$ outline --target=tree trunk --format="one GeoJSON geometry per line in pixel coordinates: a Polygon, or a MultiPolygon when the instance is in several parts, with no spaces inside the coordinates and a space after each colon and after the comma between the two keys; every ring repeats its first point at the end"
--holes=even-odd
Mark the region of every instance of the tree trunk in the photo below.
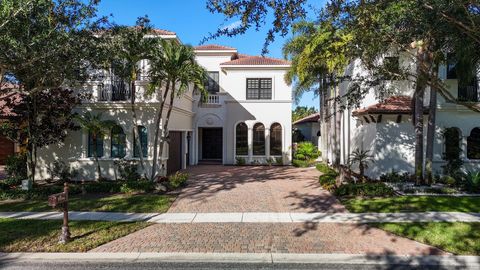
{"type": "Polygon", "coordinates": [[[414,126],[415,128],[415,176],[416,184],[419,185],[423,183],[423,157],[424,151],[423,118],[423,101],[424,89],[416,89],[415,94],[415,116],[414,114],[415,122],[414,126]]]}
{"type": "Polygon", "coordinates": [[[139,151],[139,156],[141,168],[145,178],[147,178],[147,173],[144,162],[143,153],[143,147],[141,143],[140,138],[138,131],[137,124],[137,119],[135,101],[136,94],[135,87],[135,81],[131,81],[131,106],[133,125],[134,143],[139,151]]]}
{"type": "Polygon", "coordinates": [[[334,77],[335,83],[334,82],[335,92],[335,101],[334,99],[335,116],[335,164],[337,168],[340,166],[341,160],[341,111],[340,113],[341,108],[340,107],[337,103],[337,99],[340,95],[337,83],[336,82],[336,77],[334,77]]]}
{"type": "MultiPolygon", "coordinates": [[[[437,97],[437,90],[433,83],[430,87],[430,93],[429,110],[427,130],[426,161],[425,170],[426,176],[426,180],[427,184],[433,184],[433,157],[434,143],[436,124],[436,119],[437,97]]],[[[432,77],[435,78],[438,76],[438,67],[436,64],[432,73],[432,77]]]]}
{"type": "Polygon", "coordinates": [[[170,97],[169,106],[164,125],[163,126],[162,132],[164,135],[162,138],[160,145],[160,150],[159,154],[161,161],[160,161],[163,165],[163,152],[166,140],[164,139],[169,136],[166,134],[168,131],[168,125],[171,113],[173,108],[173,104],[175,96],[175,80],[173,80],[172,83],[172,89],[170,97]]]}
{"type": "Polygon", "coordinates": [[[151,175],[151,181],[155,181],[154,180],[156,176],[158,157],[158,144],[159,140],[160,124],[162,119],[165,102],[167,96],[170,88],[169,82],[168,81],[164,92],[162,97],[161,93],[160,91],[160,96],[162,99],[160,105],[159,111],[157,113],[157,117],[155,123],[155,131],[154,146],[153,161],[151,175]]]}
{"type": "Polygon", "coordinates": [[[98,157],[98,148],[97,144],[98,142],[98,138],[96,134],[92,134],[93,138],[92,137],[94,151],[94,155],[95,161],[97,165],[97,181],[100,181],[102,177],[101,174],[101,169],[98,157]]]}

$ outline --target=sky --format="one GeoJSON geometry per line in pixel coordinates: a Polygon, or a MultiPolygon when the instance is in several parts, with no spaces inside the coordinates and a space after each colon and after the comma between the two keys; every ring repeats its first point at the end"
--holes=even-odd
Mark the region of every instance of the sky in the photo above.
{"type": "MultiPolygon", "coordinates": [[[[204,37],[211,33],[215,32],[218,27],[227,27],[236,25],[240,22],[234,19],[226,22],[222,14],[213,14],[208,11],[206,7],[206,0],[101,0],[98,11],[99,15],[112,16],[111,20],[118,24],[127,25],[134,25],[138,17],[148,15],[154,27],[171,31],[176,32],[180,40],[185,44],[198,45],[204,37]]],[[[266,35],[270,25],[268,23],[257,32],[253,29],[249,30],[246,34],[230,38],[223,37],[207,42],[207,44],[213,43],[237,48],[239,52],[252,55],[260,55],[266,35]]],[[[269,57],[283,58],[282,51],[282,47],[288,38],[288,36],[284,38],[278,36],[273,44],[269,46],[269,57]]],[[[301,106],[312,106],[318,109],[318,100],[314,98],[312,93],[308,93],[303,96],[298,105],[301,106]]],[[[323,2],[323,0],[310,0],[309,5],[313,5],[318,8],[323,2]]]]}

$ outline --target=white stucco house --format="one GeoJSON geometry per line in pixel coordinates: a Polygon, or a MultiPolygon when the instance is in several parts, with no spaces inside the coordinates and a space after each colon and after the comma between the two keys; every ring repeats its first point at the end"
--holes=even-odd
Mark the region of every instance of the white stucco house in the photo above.
{"type": "MultiPolygon", "coordinates": [[[[347,164],[350,155],[355,149],[368,150],[374,157],[375,163],[370,166],[366,172],[369,177],[376,178],[382,174],[394,170],[398,172],[414,172],[415,133],[412,121],[412,95],[414,91],[414,85],[405,81],[384,81],[389,91],[382,100],[378,98],[378,89],[371,87],[357,109],[348,109],[334,114],[332,104],[328,104],[327,113],[333,116],[329,119],[332,128],[322,127],[321,149],[324,159],[332,163],[338,153],[341,164],[347,164]],[[334,140],[339,140],[341,149],[334,149],[334,140]],[[335,132],[335,124],[340,126],[340,133],[335,132]]],[[[461,146],[460,158],[463,160],[465,169],[480,169],[480,114],[463,106],[448,102],[438,93],[433,165],[435,173],[442,174],[442,167],[446,162],[443,157],[443,153],[449,148],[461,146]],[[444,132],[447,128],[454,131],[449,138],[444,138],[444,132]]],[[[439,76],[444,82],[451,94],[460,100],[475,103],[480,102],[480,89],[478,79],[460,86],[454,62],[449,59],[448,64],[439,67],[439,76]]],[[[406,54],[393,55],[384,58],[400,67],[415,70],[415,62],[406,54]]],[[[348,66],[346,73],[354,78],[367,75],[358,59],[348,66]]],[[[344,82],[339,86],[336,95],[342,95],[346,93],[352,82],[344,82]]],[[[424,112],[424,121],[425,127],[424,132],[426,138],[428,112],[424,112]]],[[[424,99],[424,106],[429,107],[429,88],[424,99]]]]}
{"type": "MultiPolygon", "coordinates": [[[[210,94],[206,102],[202,102],[200,96],[193,93],[193,89],[174,101],[174,105],[169,125],[169,140],[162,158],[168,162],[162,169],[164,174],[169,174],[192,165],[202,163],[235,164],[238,157],[249,163],[263,163],[270,158],[276,158],[285,164],[289,164],[291,157],[291,88],[284,82],[283,77],[290,64],[286,61],[272,58],[239,54],[235,48],[216,45],[204,45],[195,47],[198,63],[208,71],[209,78],[207,87],[210,94]]],[[[103,119],[109,119],[119,123],[98,145],[103,178],[115,179],[117,174],[115,160],[139,160],[140,151],[134,148],[133,128],[138,127],[143,150],[143,157],[147,172],[151,170],[153,159],[153,150],[155,110],[160,106],[157,95],[145,96],[148,80],[148,61],[144,60],[139,63],[142,72],[135,83],[135,95],[137,122],[133,120],[130,100],[132,91],[129,86],[118,80],[107,71],[100,71],[102,75],[84,85],[76,87],[79,92],[91,94],[92,98],[82,103],[75,111],[80,114],[87,112],[102,113],[103,119]]],[[[64,143],[43,148],[38,152],[37,179],[45,179],[50,177],[49,168],[55,160],[61,160],[80,171],[79,179],[95,179],[96,175],[92,141],[86,131],[71,131],[64,143]]],[[[160,38],[181,42],[173,31],[155,30],[153,34],[160,38]]]]}

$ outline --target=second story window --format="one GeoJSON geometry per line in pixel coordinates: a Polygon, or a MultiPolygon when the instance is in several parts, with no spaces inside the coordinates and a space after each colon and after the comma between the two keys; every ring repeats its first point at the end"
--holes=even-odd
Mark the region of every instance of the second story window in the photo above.
{"type": "Polygon", "coordinates": [[[248,78],[247,80],[246,99],[250,99],[267,100],[272,99],[272,79],[270,78],[248,78]]]}
{"type": "Polygon", "coordinates": [[[208,78],[206,86],[206,90],[211,94],[215,94],[219,92],[219,72],[208,72],[208,78]]]}
{"type": "Polygon", "coordinates": [[[447,66],[446,64],[447,71],[446,78],[449,79],[457,79],[457,61],[454,57],[454,54],[449,53],[448,55],[447,53],[447,66]]]}

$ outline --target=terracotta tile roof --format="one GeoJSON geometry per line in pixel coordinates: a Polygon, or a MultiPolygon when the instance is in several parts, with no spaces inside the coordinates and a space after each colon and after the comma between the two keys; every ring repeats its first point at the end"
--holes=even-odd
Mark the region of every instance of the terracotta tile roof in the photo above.
{"type": "Polygon", "coordinates": [[[171,31],[160,29],[154,29],[156,28],[152,29],[152,32],[156,34],[163,35],[176,35],[176,33],[171,31]]]}
{"type": "Polygon", "coordinates": [[[412,98],[408,96],[393,96],[388,98],[384,101],[367,107],[366,108],[358,109],[352,112],[352,115],[356,116],[360,115],[371,114],[412,114],[412,98]]]}
{"type": "Polygon", "coordinates": [[[209,44],[205,45],[195,46],[194,49],[200,51],[218,50],[236,50],[236,48],[226,46],[215,44],[209,44]]]}
{"type": "Polygon", "coordinates": [[[320,118],[320,114],[319,113],[315,113],[313,114],[312,114],[296,121],[292,123],[294,124],[294,125],[303,123],[312,122],[318,122],[319,118],[320,118]]]}
{"type": "Polygon", "coordinates": [[[230,61],[222,63],[220,64],[223,65],[290,65],[290,62],[286,60],[274,58],[258,56],[251,56],[243,55],[237,59],[230,61]]]}

